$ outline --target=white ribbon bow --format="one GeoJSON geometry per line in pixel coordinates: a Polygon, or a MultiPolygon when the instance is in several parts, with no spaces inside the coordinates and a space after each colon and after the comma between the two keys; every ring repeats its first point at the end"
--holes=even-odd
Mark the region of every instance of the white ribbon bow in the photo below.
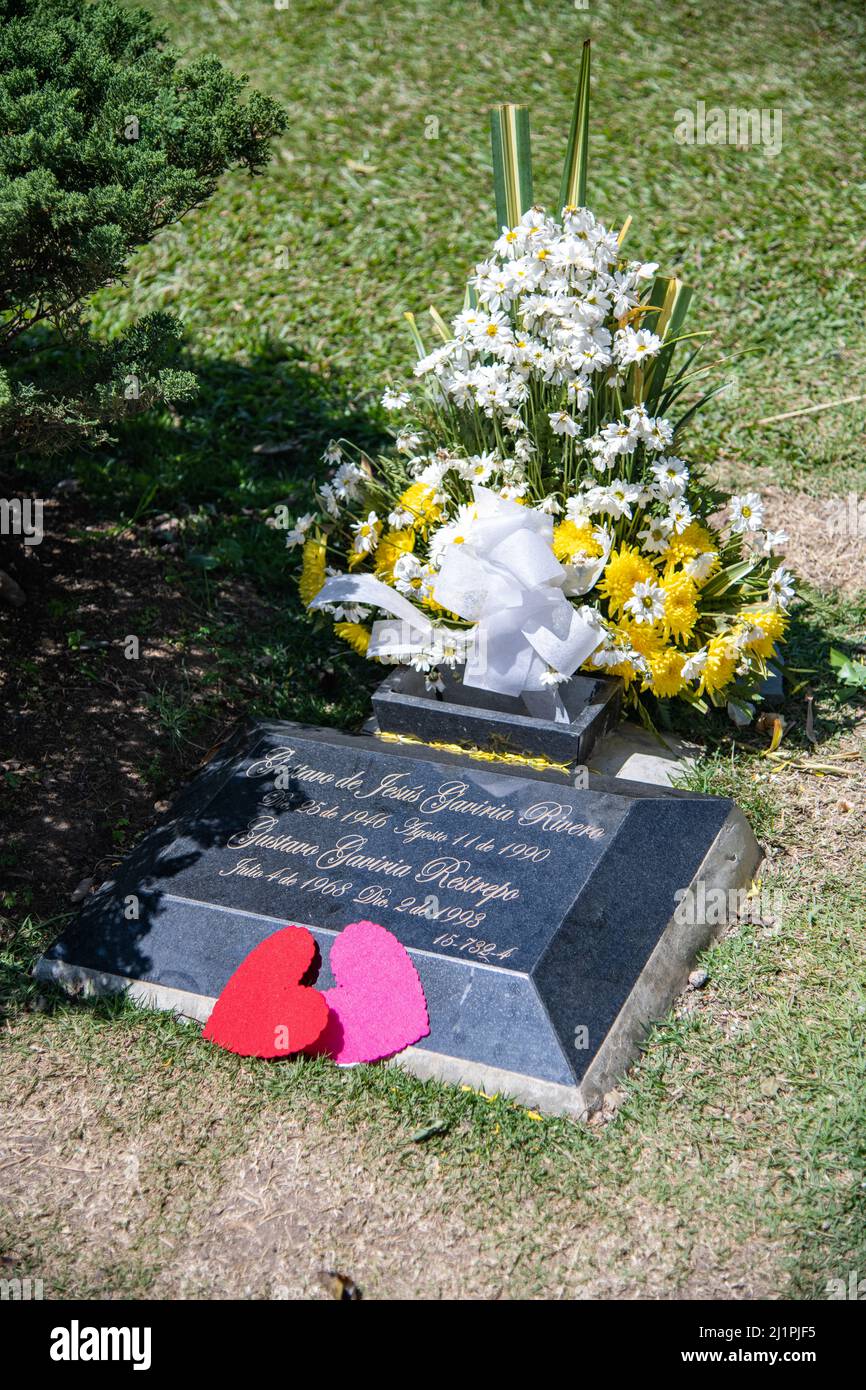
{"type": "Polygon", "coordinates": [[[547,677],[551,670],[569,678],[600,643],[602,633],[593,610],[577,610],[564,594],[577,578],[557,561],[552,551],[553,523],[551,516],[502,498],[487,488],[474,487],[477,520],[471,525],[465,543],[448,548],[433,589],[433,597],[445,608],[476,624],[473,645],[466,662],[464,684],[512,696],[551,689],[547,677]]]}
{"type": "MultiPolygon", "coordinates": [[[[447,610],[474,624],[469,639],[463,681],[466,686],[512,696],[522,696],[535,714],[548,706],[556,719],[569,719],[548,678],[551,669],[569,678],[597,647],[602,635],[594,609],[576,609],[566,596],[586,593],[594,584],[607,558],[579,568],[561,566],[552,552],[553,524],[552,517],[501,497],[478,484],[474,489],[476,518],[468,528],[466,540],[447,549],[432,591],[433,598],[447,610]]],[[[398,633],[393,622],[374,622],[367,655],[394,659],[430,645],[435,629],[430,620],[396,590],[369,575],[346,575],[329,578],[311,606],[348,602],[374,605],[400,619],[405,629],[398,633]]]]}

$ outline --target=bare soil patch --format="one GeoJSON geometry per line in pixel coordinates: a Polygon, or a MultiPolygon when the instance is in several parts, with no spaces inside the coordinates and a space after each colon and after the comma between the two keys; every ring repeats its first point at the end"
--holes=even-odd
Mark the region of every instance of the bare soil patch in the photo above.
{"type": "MultiPolygon", "coordinates": [[[[0,883],[19,907],[44,916],[54,916],[84,878],[99,882],[153,819],[164,798],[171,798],[240,713],[237,687],[229,694],[213,676],[215,654],[206,636],[196,634],[209,615],[196,606],[146,528],[115,533],[84,502],[72,496],[45,502],[43,542],[27,548],[18,539],[4,539],[0,562],[26,593],[26,604],[16,609],[0,604],[2,739],[0,746],[0,812],[5,824],[0,883]],[[138,658],[127,658],[130,636],[138,639],[138,658]]],[[[253,626],[267,621],[267,606],[243,582],[218,593],[221,614],[253,626]]]]}
{"type": "Polygon", "coordinates": [[[866,498],[855,495],[817,498],[805,493],[791,492],[777,486],[767,486],[760,490],[766,507],[765,520],[770,529],[787,531],[789,539],[781,548],[789,567],[813,586],[826,592],[835,589],[846,594],[852,594],[866,588],[866,498]]]}

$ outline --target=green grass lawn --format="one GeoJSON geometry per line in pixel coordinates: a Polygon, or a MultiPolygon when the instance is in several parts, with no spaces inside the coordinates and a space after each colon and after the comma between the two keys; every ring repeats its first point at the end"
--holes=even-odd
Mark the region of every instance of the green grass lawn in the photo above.
{"type": "Polygon", "coordinates": [[[495,236],[487,109],[498,100],[524,101],[532,113],[536,197],[552,203],[558,190],[581,39],[594,37],[589,199],[598,214],[617,227],[631,213],[630,250],[679,275],[697,290],[693,326],[715,332],[720,353],[758,349],[731,366],[733,389],[703,416],[691,439],[692,450],[818,493],[858,486],[866,402],[770,428],[755,423],[769,415],[861,393],[863,260],[866,247],[866,155],[862,138],[866,93],[866,15],[857,0],[817,7],[806,0],[631,7],[593,0],[586,13],[566,4],[410,0],[384,7],[357,0],[330,6],[299,0],[280,11],[264,0],[239,6],[156,2],[151,7],[189,53],[211,50],[287,105],[291,126],[261,178],[227,180],[207,208],[166,233],[134,262],[127,287],[101,296],[99,322],[108,331],[151,307],[179,310],[188,326],[191,353],[202,360],[205,390],[183,438],[154,443],[143,431],[126,445],[143,479],[163,475],[168,486],[203,493],[236,483],[257,500],[270,501],[275,469],[250,455],[253,444],[294,438],[310,462],[323,432],[322,391],[332,387],[331,409],[341,424],[344,406],[362,410],[413,361],[401,314],[433,304],[447,317],[459,309],[466,275],[495,236]],[[678,110],[698,103],[781,111],[782,148],[775,158],[759,147],[685,146],[674,141],[678,110]]]}
{"type": "MultiPolygon", "coordinates": [[[[190,55],[210,50],[289,107],[290,129],[260,178],[227,178],[210,204],[138,255],[125,285],[98,297],[96,325],[109,334],[152,307],[180,311],[202,390],[197,403],[126,430],[112,447],[51,466],[81,476],[95,509],[113,522],[184,511],[182,552],[165,562],[169,583],[199,605],[197,639],[212,648],[220,698],[206,707],[210,720],[247,712],[349,725],[361,718],[375,675],[299,609],[287,554],[263,521],[275,500],[303,500],[325,443],[338,434],[372,445],[383,433],[378,394],[412,362],[402,310],[456,312],[467,273],[494,235],[487,109],[501,99],[530,104],[538,200],[557,192],[581,39],[594,37],[589,201],[613,226],[633,215],[628,247],[696,287],[693,327],[714,329],[720,354],[753,348],[729,369],[734,385],[700,416],[688,445],[730,479],[767,481],[821,498],[866,489],[866,401],[765,428],[759,418],[863,392],[866,225],[866,15],[858,0],[652,5],[407,0],[403,3],[164,3],[149,5],[190,55]],[[697,104],[781,109],[782,151],[677,145],[675,111],[697,104]],[[274,605],[268,633],[226,615],[224,595],[243,582],[274,605]]],[[[542,1120],[505,1100],[417,1082],[392,1068],[339,1072],[322,1062],[265,1066],[216,1053],[191,1028],[120,1005],[82,1005],[45,997],[25,971],[60,923],[24,921],[0,939],[5,1023],[3,1083],[20,1131],[43,1136],[51,1162],[13,1156],[0,1248],[23,1274],[44,1270],[53,1294],[213,1292],[314,1292],[316,1262],[345,1267],[371,1294],[564,1295],[822,1297],[826,1279],[864,1270],[864,1062],[863,694],[841,690],[827,667],[828,647],[866,642],[866,595],[812,594],[798,614],[790,654],[788,768],[765,759],[766,733],[734,734],[721,717],[689,730],[709,743],[695,783],[737,797],[769,852],[764,882],[780,894],[781,912],[741,927],[707,953],[708,983],[655,1029],[643,1057],[598,1125],[542,1120]],[[332,1207],[309,1204],[310,1237],[291,1225],[308,1170],[335,1195],[332,1207]],[[226,1229],[227,1195],[255,1191],[260,1213],[226,1229]],[[819,748],[806,736],[803,687],[814,689],[819,748]],[[135,1179],[112,1188],[115,1155],[128,1156],[135,1179]],[[421,1213],[411,1243],[396,1236],[411,1212],[421,1213]],[[116,1198],[102,1225],[92,1219],[108,1191],[116,1198]],[[232,1274],[214,1240],[234,1241],[232,1274]]],[[[192,771],[201,690],[151,695],[157,737],[192,771]]]]}

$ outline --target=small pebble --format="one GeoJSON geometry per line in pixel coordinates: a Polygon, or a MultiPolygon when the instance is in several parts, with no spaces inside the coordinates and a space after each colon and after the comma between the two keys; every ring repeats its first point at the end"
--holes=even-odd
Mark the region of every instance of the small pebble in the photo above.
{"type": "Polygon", "coordinates": [[[179,532],[179,521],[175,518],[170,518],[153,526],[151,533],[156,543],[166,545],[177,540],[179,532]]]}
{"type": "Polygon", "coordinates": [[[708,971],[701,968],[691,972],[688,979],[688,984],[690,988],[694,990],[702,988],[707,982],[709,978],[708,971]]]}
{"type": "Polygon", "coordinates": [[[94,883],[93,877],[87,877],[82,879],[70,895],[70,902],[74,903],[78,903],[84,900],[88,895],[94,883]]]}

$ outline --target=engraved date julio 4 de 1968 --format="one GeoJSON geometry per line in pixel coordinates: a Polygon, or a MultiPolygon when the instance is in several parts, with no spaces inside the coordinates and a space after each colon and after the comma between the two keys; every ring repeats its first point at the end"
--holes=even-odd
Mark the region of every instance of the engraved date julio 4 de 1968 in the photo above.
{"type": "Polygon", "coordinates": [[[488,959],[507,959],[518,947],[497,948],[497,943],[458,935],[453,929],[477,930],[487,917],[490,905],[518,901],[521,891],[506,875],[509,862],[545,863],[553,849],[538,840],[564,836],[597,840],[606,834],[603,827],[573,819],[571,806],[554,800],[540,800],[523,810],[467,796],[468,784],[454,777],[433,789],[410,782],[408,773],[393,772],[368,778],[362,771],[340,776],[294,759],[294,749],[282,748],[251,764],[245,775],[273,781],[259,802],[264,810],[225,842],[226,850],[268,850],[302,865],[284,864],[269,869],[255,855],[240,856],[232,866],[220,869],[218,875],[257,878],[371,909],[383,907],[451,929],[434,938],[435,945],[488,959]],[[285,813],[313,820],[326,822],[332,831],[327,844],[298,832],[285,832],[277,823],[285,813]],[[343,795],[339,801],[299,796],[299,784],[325,786],[343,795]],[[419,867],[400,856],[401,846],[430,845],[431,856],[419,867]],[[476,818],[486,823],[484,830],[453,833],[448,823],[452,816],[476,818]],[[381,875],[385,881],[362,884],[333,870],[352,870],[381,875]],[[475,870],[470,854],[485,857],[484,871],[475,870]],[[382,831],[386,837],[384,848],[370,846],[370,838],[380,841],[382,831]],[[418,813],[404,817],[402,809],[408,802],[418,813]],[[395,811],[381,809],[382,801],[398,803],[395,811]],[[376,809],[356,804],[375,799],[380,803],[376,809]],[[418,893],[406,894],[409,884],[418,885],[418,893]],[[506,833],[491,835],[489,826],[506,833]],[[539,839],[525,837],[533,830],[539,839]]]}

